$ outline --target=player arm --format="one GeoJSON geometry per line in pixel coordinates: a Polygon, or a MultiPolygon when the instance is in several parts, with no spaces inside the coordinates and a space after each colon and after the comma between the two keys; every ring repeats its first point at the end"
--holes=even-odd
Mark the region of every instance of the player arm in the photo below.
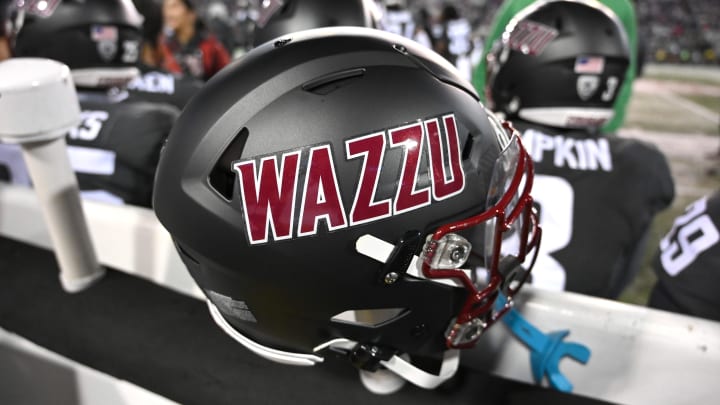
{"type": "Polygon", "coordinates": [[[643,183],[646,188],[645,195],[649,196],[645,212],[646,217],[641,223],[641,228],[638,234],[637,242],[629,247],[613,270],[613,276],[609,293],[614,298],[618,296],[637,275],[643,264],[649,241],[653,222],[659,212],[669,207],[673,200],[675,195],[674,181],[666,158],[655,146],[637,142],[638,150],[634,155],[638,157],[638,161],[643,162],[648,171],[644,177],[649,180],[643,183]]]}
{"type": "Polygon", "coordinates": [[[649,238],[652,223],[648,223],[643,231],[641,236],[634,245],[628,247],[623,256],[618,259],[615,266],[612,270],[612,278],[609,286],[608,297],[613,299],[617,298],[634,279],[639,273],[645,258],[645,254],[648,248],[649,238]]]}

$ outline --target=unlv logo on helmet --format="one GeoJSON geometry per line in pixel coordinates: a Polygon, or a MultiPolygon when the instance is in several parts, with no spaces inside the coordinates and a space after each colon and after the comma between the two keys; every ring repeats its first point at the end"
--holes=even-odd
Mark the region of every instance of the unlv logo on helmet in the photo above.
{"type": "MultiPolygon", "coordinates": [[[[237,173],[248,239],[251,244],[271,242],[270,231],[275,241],[317,234],[319,222],[324,221],[329,231],[371,222],[408,212],[457,195],[465,188],[465,176],[461,163],[459,138],[454,114],[448,114],[440,118],[433,118],[379,132],[359,136],[345,141],[345,159],[339,163],[334,160],[330,143],[313,147],[306,153],[300,149],[262,158],[257,162],[253,159],[233,163],[233,170],[237,173]],[[384,167],[384,158],[386,151],[393,148],[402,148],[403,157],[394,197],[381,200],[376,199],[377,186],[384,167]],[[362,167],[354,184],[339,184],[335,165],[345,163],[353,159],[361,159],[362,167]],[[421,187],[417,184],[422,160],[428,161],[430,185],[421,187]],[[354,187],[354,198],[350,205],[342,200],[341,187],[354,187]],[[439,128],[441,119],[445,131],[439,128]],[[301,177],[300,168],[306,168],[301,177]]],[[[397,170],[394,166],[386,170],[397,170]]]]}

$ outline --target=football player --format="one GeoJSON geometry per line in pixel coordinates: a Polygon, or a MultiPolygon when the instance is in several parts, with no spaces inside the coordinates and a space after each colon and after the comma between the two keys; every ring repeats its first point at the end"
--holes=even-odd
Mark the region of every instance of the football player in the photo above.
{"type": "Polygon", "coordinates": [[[433,47],[431,38],[423,27],[418,25],[413,15],[412,11],[408,8],[405,0],[387,0],[380,7],[382,16],[380,20],[380,28],[385,31],[389,32],[409,38],[429,48],[433,47]]]}
{"type": "Polygon", "coordinates": [[[455,7],[451,5],[446,5],[443,10],[440,23],[441,28],[439,37],[437,40],[437,48],[438,52],[456,66],[466,80],[471,80],[472,68],[470,58],[473,48],[472,33],[472,29],[468,20],[460,15],[455,7]]]}
{"type": "Polygon", "coordinates": [[[545,232],[532,282],[536,286],[557,290],[566,290],[615,299],[637,271],[646,246],[646,237],[654,216],[674,199],[674,184],[666,159],[655,146],[636,140],[600,134],[600,128],[613,118],[615,101],[627,78],[627,71],[633,57],[623,25],[612,11],[597,2],[571,1],[545,1],[534,3],[521,11],[512,19],[488,56],[487,97],[492,109],[505,115],[522,134],[524,143],[536,165],[535,195],[541,223],[545,232]]]}
{"type": "MultiPolygon", "coordinates": [[[[12,23],[13,39],[12,54],[17,57],[42,57],[56,60],[70,67],[82,109],[80,125],[69,132],[67,139],[70,160],[84,196],[112,203],[124,203],[150,207],[154,174],[161,147],[179,113],[178,109],[170,105],[129,101],[125,85],[138,75],[137,63],[139,54],[141,17],[130,0],[63,0],[55,2],[56,8],[45,16],[35,16],[20,7],[12,23]]],[[[30,183],[22,159],[18,159],[19,149],[12,145],[0,145],[6,168],[13,183],[30,183]]]]}
{"type": "MultiPolygon", "coordinates": [[[[637,56],[635,52],[631,52],[628,66],[622,86],[618,89],[613,106],[614,110],[613,117],[602,126],[602,132],[614,133],[622,126],[632,90],[632,85],[636,73],[637,56]]],[[[485,56],[490,53],[493,45],[501,36],[516,15],[528,7],[542,3],[541,1],[531,0],[506,0],[496,14],[490,29],[490,33],[486,39],[484,52],[485,56]]],[[[599,0],[600,3],[612,10],[619,19],[625,31],[630,49],[637,49],[637,24],[634,7],[629,0],[599,0]]],[[[472,80],[477,89],[482,89],[486,87],[487,67],[485,57],[474,70],[472,80]]],[[[579,0],[588,3],[596,3],[596,0],[579,0]]]]}
{"type": "Polygon", "coordinates": [[[701,198],[689,205],[683,214],[676,218],[672,227],[661,240],[653,264],[658,280],[650,295],[648,306],[656,308],[720,321],[720,297],[717,293],[716,287],[720,284],[720,191],[715,191],[712,195],[701,198]]]}

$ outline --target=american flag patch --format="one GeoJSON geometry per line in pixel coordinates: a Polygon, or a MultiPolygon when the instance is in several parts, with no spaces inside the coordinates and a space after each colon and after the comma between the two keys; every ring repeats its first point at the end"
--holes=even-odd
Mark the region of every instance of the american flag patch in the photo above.
{"type": "Polygon", "coordinates": [[[90,28],[91,39],[96,42],[107,41],[111,41],[116,42],[118,37],[118,31],[117,27],[113,26],[105,25],[92,25],[90,28]]]}
{"type": "Polygon", "coordinates": [[[599,74],[603,73],[604,69],[604,57],[596,56],[580,56],[576,58],[574,69],[574,72],[580,74],[599,74]]]}

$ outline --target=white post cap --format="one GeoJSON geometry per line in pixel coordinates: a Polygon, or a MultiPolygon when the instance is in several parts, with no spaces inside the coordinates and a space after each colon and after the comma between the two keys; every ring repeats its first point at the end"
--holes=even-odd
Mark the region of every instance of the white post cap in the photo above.
{"type": "Polygon", "coordinates": [[[80,123],[80,108],[70,69],[66,65],[52,60],[39,58],[13,58],[0,63],[0,139],[8,143],[21,143],[48,140],[64,136],[69,129],[80,123]]]}

